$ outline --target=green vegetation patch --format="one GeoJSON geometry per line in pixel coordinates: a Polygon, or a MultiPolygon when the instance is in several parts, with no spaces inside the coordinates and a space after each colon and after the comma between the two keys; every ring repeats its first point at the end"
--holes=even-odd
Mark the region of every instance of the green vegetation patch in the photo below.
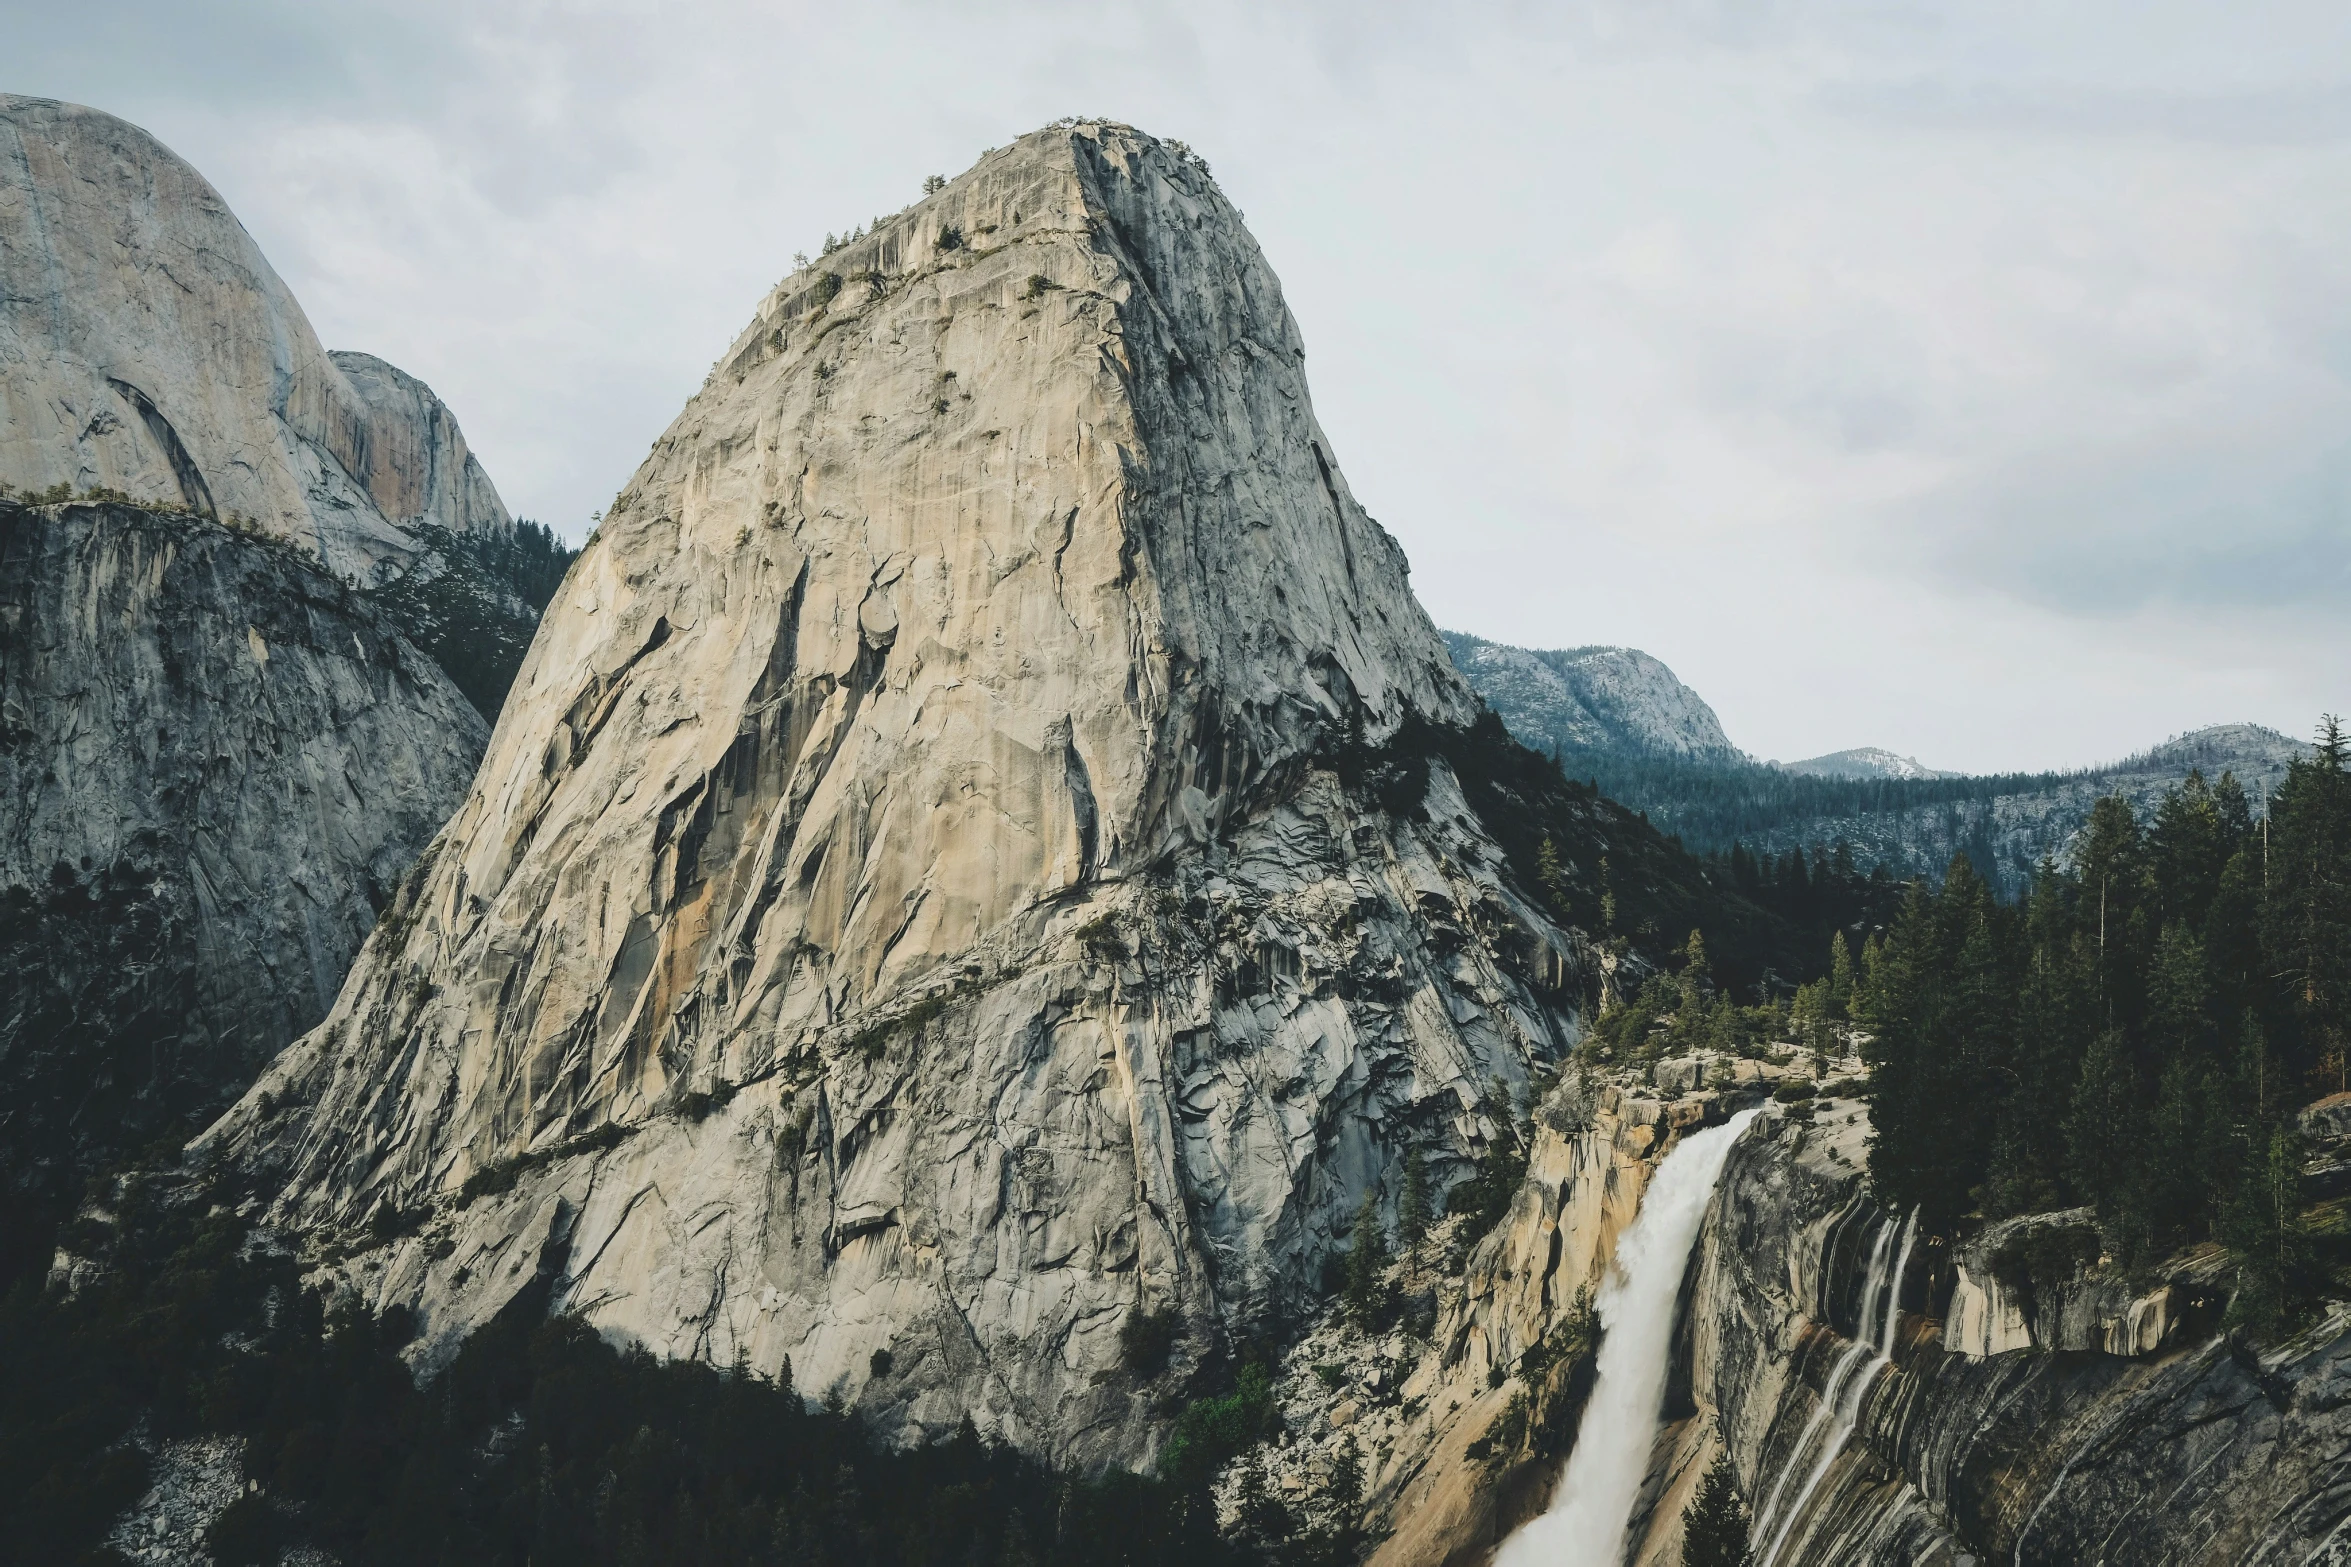
{"type": "Polygon", "coordinates": [[[545,1165],[576,1156],[606,1151],[615,1147],[634,1134],[636,1128],[607,1122],[585,1133],[544,1148],[523,1152],[476,1170],[464,1181],[457,1199],[461,1208],[483,1197],[510,1191],[523,1174],[545,1165]]]}

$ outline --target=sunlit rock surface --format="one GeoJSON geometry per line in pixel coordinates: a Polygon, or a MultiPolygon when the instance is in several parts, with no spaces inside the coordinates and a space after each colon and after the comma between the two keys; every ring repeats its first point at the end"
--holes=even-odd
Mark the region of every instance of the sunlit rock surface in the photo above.
{"type": "Polygon", "coordinates": [[[470,795],[364,953],[329,1020],[281,1058],[209,1142],[277,1182],[273,1218],[323,1244],[372,1301],[416,1305],[429,1358],[542,1276],[555,1306],[659,1351],[792,1374],[910,1437],[960,1423],[1078,1462],[1147,1459],[1157,1422],[1119,1357],[1119,1328],[1135,1310],[1172,1307],[1183,1321],[1174,1369],[1311,1308],[1319,1259],[1409,1136],[1444,1179],[1496,1133],[1476,1105],[1572,1041],[1584,954],[1519,895],[1442,759],[1414,761],[1410,736],[1470,719],[1474,703],[1408,588],[1401,551],[1353,499],[1308,404],[1300,338],[1262,256],[1198,162],[1135,131],[1091,125],[1032,134],[774,290],[619,498],[546,616],[470,795]]]}
{"type": "Polygon", "coordinates": [[[418,554],[406,529],[423,520],[458,531],[511,527],[504,508],[445,409],[422,384],[368,355],[327,355],[299,306],[217,191],[194,169],[141,129],[93,108],[0,93],[0,484],[21,492],[113,490],[140,502],[241,519],[318,557],[335,576],[371,585],[418,554]]]}

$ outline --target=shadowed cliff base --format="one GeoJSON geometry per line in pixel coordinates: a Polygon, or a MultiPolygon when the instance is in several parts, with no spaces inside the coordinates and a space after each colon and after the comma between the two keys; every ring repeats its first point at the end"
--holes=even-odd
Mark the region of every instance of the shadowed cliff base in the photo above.
{"type": "Polygon", "coordinates": [[[8,1279],[47,1266],[48,1230],[93,1170],[162,1138],[173,1148],[243,1090],[275,1052],[326,1012],[348,962],[410,863],[459,796],[484,740],[483,724],[443,675],[347,588],[289,545],[196,516],[97,500],[32,507],[0,499],[0,796],[12,802],[0,857],[0,1062],[9,1078],[0,1118],[6,1157],[8,1279]]]}

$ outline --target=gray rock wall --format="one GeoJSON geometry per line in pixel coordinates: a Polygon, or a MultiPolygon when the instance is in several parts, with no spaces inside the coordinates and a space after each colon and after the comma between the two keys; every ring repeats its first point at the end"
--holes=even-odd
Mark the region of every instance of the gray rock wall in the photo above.
{"type": "Polygon", "coordinates": [[[1559,747],[1595,749],[1705,761],[1745,759],[1723,731],[1711,707],[1659,660],[1634,648],[1588,647],[1564,650],[1531,650],[1495,643],[1464,633],[1443,633],[1454,659],[1485,702],[1525,744],[1547,753],[1559,747]]]}
{"type": "Polygon", "coordinates": [[[1031,135],[775,290],[629,484],[550,608],[470,794],[408,897],[387,917],[326,1022],[278,1061],[210,1142],[277,1183],[276,1221],[306,1234],[371,1301],[420,1307],[426,1357],[443,1352],[546,1267],[557,1306],[658,1351],[793,1373],[911,1436],[961,1422],[1076,1463],[1147,1458],[1158,1425],[1118,1356],[1130,1312],[1176,1309],[1179,1379],[1237,1333],[1294,1321],[1363,1191],[1418,1141],[1444,1177],[1494,1136],[1477,1103],[1571,1040],[1582,952],[1519,895],[1444,762],[1396,766],[1381,748],[1413,722],[1461,724],[1475,709],[1407,585],[1401,551],[1353,499],[1310,409],[1297,330],[1258,249],[1198,163],[1124,127],[1086,126],[1031,135]]]}
{"type": "Polygon", "coordinates": [[[461,535],[496,535],[511,531],[513,521],[450,411],[425,383],[373,355],[336,349],[328,357],[355,394],[360,411],[357,438],[350,443],[354,468],[379,514],[405,533],[436,526],[461,535]]]}
{"type": "Polygon", "coordinates": [[[196,518],[114,505],[0,506],[0,912],[0,1136],[13,1182],[78,1187],[77,1169],[94,1153],[134,1146],[184,1114],[226,1103],[283,1044],[324,1015],[377,910],[460,796],[485,737],[481,721],[439,671],[299,552],[196,518]]]}
{"type": "MultiPolygon", "coordinates": [[[[1985,1355],[1964,1353],[1952,1335],[1977,1307],[1950,1298],[1955,1263],[1931,1243],[1913,1246],[1890,1328],[1886,1315],[1902,1223],[1868,1204],[1859,1169],[1868,1126],[1858,1106],[1830,1103],[1814,1128],[1768,1119],[1749,1132],[1724,1175],[1692,1270],[1675,1425],[1660,1442],[1654,1488],[1702,1471],[1716,1440],[1727,1446],[1757,1517],[1758,1561],[1826,1566],[1857,1561],[2071,1563],[2305,1563],[2342,1548],[2351,1508],[2351,1340],[2340,1317],[2259,1354],[2178,1318],[2131,1355],[2094,1348],[2023,1348],[1985,1355]]],[[[2085,1281],[2030,1315],[2054,1332],[2108,1339],[2100,1288],[2085,1281]]],[[[1677,1497],[1653,1509],[1642,1558],[1670,1561],[1680,1513],[1677,1497]]]]}
{"type": "Polygon", "coordinates": [[[0,93],[0,485],[25,493],[106,488],[143,503],[240,518],[319,557],[334,574],[371,584],[405,567],[417,552],[402,523],[422,519],[456,530],[509,525],[503,508],[440,404],[421,384],[364,355],[340,365],[323,350],[301,309],[222,198],[199,173],[142,130],[103,112],[49,100],[0,93]]]}

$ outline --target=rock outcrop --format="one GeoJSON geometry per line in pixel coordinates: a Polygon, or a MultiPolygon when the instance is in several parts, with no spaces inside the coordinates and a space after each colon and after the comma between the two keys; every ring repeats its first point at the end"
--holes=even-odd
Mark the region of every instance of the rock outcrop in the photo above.
{"type": "Polygon", "coordinates": [[[1867,1199],[1861,1170],[1869,1125],[1860,1106],[1825,1100],[1813,1125],[1772,1118],[1750,1130],[1725,1172],[1692,1269],[1672,1424],[1659,1440],[1640,1560],[1673,1562],[1682,1505],[1717,1451],[1727,1449],[1754,1510],[1757,1561],[1779,1567],[1886,1560],[1921,1563],[2296,1563],[2334,1559],[2351,1515],[2351,1326],[2338,1315],[2288,1343],[2260,1352],[2216,1332],[2219,1301],[2204,1258],[2184,1257],[2152,1298],[2106,1282],[2067,1238],[2081,1216],[2064,1213],[1991,1232],[1955,1257],[1867,1199]],[[2015,1298],[2020,1281],[2044,1297],[2028,1309],[2015,1298]]]}
{"type": "MultiPolygon", "coordinates": [[[[2086,1241],[2083,1210],[1999,1224],[1954,1250],[1870,1202],[1864,1173],[1870,1129],[1865,1106],[1830,1093],[1792,1106],[1771,1104],[1731,1152],[1683,1286],[1673,1373],[1625,1558],[1639,1567],[1672,1567],[1681,1560],[1681,1520],[1707,1470],[1727,1451],[1751,1511],[1754,1559],[1771,1567],[1843,1567],[1852,1563],[2296,1563],[2333,1560],[2351,1529],[2351,1325],[2340,1313],[2263,1352],[2218,1333],[2224,1293],[2218,1258],[2202,1247],[2131,1283],[2086,1241]]],[[[1358,1524],[1377,1542],[1377,1567],[1476,1567],[1546,1501],[1572,1445],[1588,1375],[1576,1356],[1580,1291],[1598,1284],[1660,1158],[1686,1132],[1720,1122],[1774,1079],[1848,1067],[1797,1056],[1781,1068],[1756,1061],[1752,1087],[1698,1088],[1683,1063],[1658,1062],[1653,1087],[1628,1074],[1568,1080],[1537,1108],[1526,1177],[1504,1222],[1434,1287],[1429,1327],[1368,1337],[1333,1311],[1289,1351],[1277,1389],[1286,1427],[1275,1445],[1234,1465],[1219,1493],[1237,1515],[1249,1473],[1311,1522],[1358,1524]],[[1336,1509],[1327,1490],[1343,1450],[1352,1450],[1365,1478],[1361,1503],[1336,1509]]]]}
{"type": "Polygon", "coordinates": [[[1481,697],[1524,743],[1542,752],[1592,750],[1703,762],[1744,760],[1709,705],[1661,661],[1637,649],[1597,646],[1563,650],[1531,650],[1491,642],[1463,633],[1443,633],[1455,661],[1481,697]]]}
{"type": "Polygon", "coordinates": [[[69,1200],[90,1157],[138,1146],[189,1113],[215,1114],[289,1040],[323,1016],[378,910],[460,796],[487,735],[480,720],[442,674],[305,554],[202,518],[114,504],[0,505],[0,986],[0,1134],[12,1219],[40,1197],[69,1200]]]}
{"type": "Polygon", "coordinates": [[[1407,586],[1402,553],[1353,498],[1309,407],[1300,338],[1265,261],[1201,164],[1133,130],[1090,123],[1030,135],[775,289],[616,502],[550,608],[465,804],[369,943],[334,1009],[209,1136],[210,1149],[272,1178],[272,1220],[313,1238],[372,1303],[414,1305],[430,1358],[542,1276],[555,1306],[660,1352],[792,1373],[909,1438],[962,1422],[1072,1463],[1146,1459],[1157,1427],[1118,1350],[1130,1313],[1176,1311],[1180,1378],[1237,1332],[1296,1320],[1361,1194],[1413,1142],[1442,1181],[1497,1133],[1478,1106],[1572,1041],[1585,957],[1524,895],[1429,735],[1469,724],[1476,706],[1407,586]]]}
{"type": "Polygon", "coordinates": [[[336,349],[327,356],[356,395],[360,420],[358,437],[349,443],[357,462],[352,472],[360,478],[380,516],[408,535],[436,527],[460,535],[502,536],[513,523],[489,478],[472,453],[452,413],[425,383],[373,355],[336,349]]]}
{"type": "Polygon", "coordinates": [[[141,129],[96,110],[35,98],[0,94],[0,486],[31,494],[115,491],[139,503],[240,520],[316,555],[335,576],[373,586],[418,556],[411,528],[424,521],[455,531],[507,529],[512,523],[446,410],[421,383],[366,355],[327,355],[295,300],[217,192],[200,174],[141,129]]]}
{"type": "Polygon", "coordinates": [[[1435,1328],[1399,1382],[1399,1396],[1418,1421],[1378,1448],[1367,1489],[1367,1512],[1382,1540],[1371,1560],[1379,1567],[1438,1567],[1486,1560],[1510,1531],[1541,1510],[1558,1475],[1584,1389],[1572,1380],[1582,1367],[1555,1363],[1543,1351],[1589,1304],[1675,1127],[1702,1124],[1714,1100],[1692,1101],[1675,1116],[1663,1101],[1629,1096],[1612,1086],[1586,1092],[1571,1083],[1553,1094],[1536,1112],[1526,1177],[1505,1219],[1467,1259],[1458,1283],[1442,1291],[1435,1328]],[[1556,1403],[1544,1418],[1511,1417],[1513,1399],[1522,1411],[1556,1403]]]}

